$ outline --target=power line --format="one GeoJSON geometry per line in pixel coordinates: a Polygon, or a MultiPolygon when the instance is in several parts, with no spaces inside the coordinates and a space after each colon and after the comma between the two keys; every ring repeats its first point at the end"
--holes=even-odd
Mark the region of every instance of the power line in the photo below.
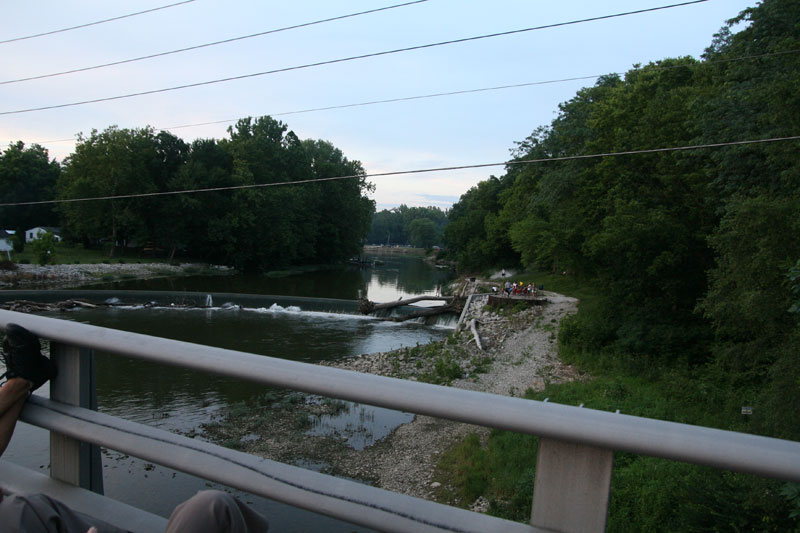
{"type": "Polygon", "coordinates": [[[111,18],[83,24],[66,28],[36,34],[27,36],[14,38],[0,41],[1,44],[36,38],[40,37],[69,31],[118,20],[152,12],[169,8],[193,2],[196,0],[185,0],[180,2],[146,10],[119,16],[111,18]]]}
{"type": "Polygon", "coordinates": [[[0,112],[0,116],[69,107],[116,100],[161,93],[267,75],[328,65],[393,54],[468,42],[564,26],[662,10],[706,2],[710,0],[693,0],[685,2],[663,6],[589,18],[520,29],[420,45],[323,61],[230,77],[140,92],[68,103],[17,110],[0,112]]]}
{"type": "Polygon", "coordinates": [[[10,84],[64,75],[92,70],[129,63],[165,56],[242,40],[324,23],[397,8],[425,2],[430,0],[416,0],[414,1],[358,12],[280,28],[208,43],[153,54],[86,67],[52,73],[4,81],[0,81],[0,85],[10,84]]]}
{"type": "MultiPolygon", "coordinates": [[[[599,78],[603,76],[622,76],[626,72],[613,72],[609,73],[589,75],[547,80],[469,89],[458,90],[401,97],[319,107],[275,113],[266,114],[273,117],[358,107],[442,97],[527,87],[541,85],[561,83],[599,78]]],[[[698,62],[697,65],[703,66],[731,62],[756,59],[772,56],[800,53],[800,49],[792,50],[717,60],[698,62]]],[[[234,122],[239,119],[227,119],[222,120],[159,128],[155,128],[161,130],[171,130],[224,123],[234,122]]],[[[648,71],[670,70],[695,66],[693,65],[683,65],[660,66],[648,67],[648,71]]]]}
{"type": "Polygon", "coordinates": [[[58,204],[105,200],[112,200],[213,192],[273,187],[343,180],[358,178],[363,179],[381,177],[483,168],[501,166],[522,165],[577,160],[584,160],[608,157],[672,152],[733,146],[759,144],[775,142],[800,140],[800,135],[785,137],[693,145],[615,152],[509,161],[502,162],[442,167],[350,175],[281,182],[182,190],[80,198],[10,203],[0,203],[0,207],[6,207],[49,204],[58,204]]]}
{"type": "MultiPolygon", "coordinates": [[[[542,85],[594,79],[604,76],[622,76],[626,72],[613,72],[609,73],[588,75],[548,80],[458,90],[376,100],[311,108],[274,113],[266,113],[266,115],[273,117],[358,107],[442,97],[527,87],[542,85]]],[[[784,51],[698,62],[694,65],[647,66],[647,72],[704,66],[757,59],[774,56],[800,53],[800,49],[784,51]]],[[[155,127],[154,129],[161,131],[169,131],[179,129],[219,124],[236,122],[238,118],[203,122],[165,127],[155,127]]],[[[33,141],[29,144],[44,144],[75,141],[76,137],[64,139],[37,141],[33,141]]]]}

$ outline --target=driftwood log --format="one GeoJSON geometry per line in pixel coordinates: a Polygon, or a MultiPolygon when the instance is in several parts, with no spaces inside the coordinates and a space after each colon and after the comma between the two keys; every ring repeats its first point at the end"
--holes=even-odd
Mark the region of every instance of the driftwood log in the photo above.
{"type": "Polygon", "coordinates": [[[82,300],[68,300],[52,303],[38,302],[27,300],[16,300],[0,303],[0,308],[14,311],[30,313],[39,312],[66,310],[78,307],[89,308],[96,308],[100,306],[82,300]]]}
{"type": "Polygon", "coordinates": [[[412,304],[421,301],[431,300],[434,301],[444,301],[451,302],[452,298],[437,296],[420,296],[407,299],[400,299],[396,301],[381,303],[372,302],[365,298],[359,298],[359,311],[363,314],[369,314],[381,310],[412,304]]]}
{"type": "Polygon", "coordinates": [[[382,320],[389,321],[400,322],[417,318],[432,316],[445,313],[459,313],[463,304],[463,300],[454,297],[420,296],[407,299],[401,299],[393,302],[379,303],[372,302],[364,298],[359,298],[359,311],[363,314],[370,314],[380,310],[389,309],[427,300],[440,301],[445,301],[447,304],[435,307],[421,309],[402,316],[386,317],[377,317],[382,320]]]}
{"type": "Polygon", "coordinates": [[[483,349],[479,334],[477,330],[477,322],[474,317],[470,322],[470,329],[474,337],[474,339],[479,350],[483,351],[483,349]]]}

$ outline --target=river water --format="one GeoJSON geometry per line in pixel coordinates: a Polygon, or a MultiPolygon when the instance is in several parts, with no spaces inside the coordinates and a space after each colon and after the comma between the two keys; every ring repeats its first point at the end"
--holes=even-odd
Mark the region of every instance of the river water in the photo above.
{"type": "MultiPolygon", "coordinates": [[[[280,277],[255,276],[191,277],[132,280],[84,287],[69,293],[98,301],[118,301],[113,309],[73,311],[52,316],[118,329],[300,361],[315,362],[421,344],[443,338],[451,331],[453,319],[435,324],[385,322],[357,315],[355,301],[360,294],[374,301],[388,301],[436,292],[450,274],[429,265],[415,257],[383,255],[366,259],[381,261],[372,267],[324,270],[280,277]],[[195,304],[203,307],[186,308],[182,304],[195,304]]],[[[203,436],[201,427],[227,406],[266,392],[266,387],[230,379],[96,352],[98,407],[100,411],[171,431],[203,436]]],[[[201,479],[103,449],[104,487],[107,495],[164,516],[199,489],[214,487],[234,493],[268,516],[274,531],[366,531],[359,527],[211,483],[201,479]]],[[[367,447],[397,426],[413,419],[412,415],[364,405],[351,404],[336,418],[317,422],[310,432],[318,434],[349,428],[348,443],[355,448],[367,447]]],[[[49,466],[49,443],[46,431],[20,423],[4,459],[45,472],[49,466]]],[[[41,291],[41,299],[64,299],[62,291],[41,291]]],[[[306,464],[298,457],[298,465],[311,468],[323,466],[306,464]]],[[[48,395],[46,386],[36,393],[48,395]]]]}

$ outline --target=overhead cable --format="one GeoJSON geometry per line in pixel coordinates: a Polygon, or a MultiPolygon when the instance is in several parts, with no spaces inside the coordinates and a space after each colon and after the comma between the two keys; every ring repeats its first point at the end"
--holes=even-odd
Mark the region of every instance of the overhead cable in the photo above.
{"type": "Polygon", "coordinates": [[[173,7],[193,2],[196,0],[185,0],[180,2],[175,3],[142,11],[137,12],[97,21],[60,29],[27,36],[14,38],[0,41],[1,44],[36,38],[40,37],[87,27],[127,18],[173,7]]]}
{"type": "MultiPolygon", "coordinates": [[[[612,72],[607,73],[539,81],[527,82],[486,87],[425,94],[368,101],[311,108],[274,113],[259,113],[259,115],[266,115],[274,117],[333,110],[433,98],[502,90],[593,79],[603,76],[622,76],[627,72],[612,72]]],[[[694,65],[685,64],[664,66],[646,66],[648,72],[702,66],[756,59],[774,56],[800,53],[800,49],[784,51],[698,62],[694,65]]],[[[210,121],[165,127],[153,127],[160,131],[170,131],[180,129],[236,122],[239,118],[210,121]]],[[[44,144],[75,141],[76,137],[42,141],[33,141],[29,144],[44,144]]]]}
{"type": "Polygon", "coordinates": [[[253,73],[158,89],[68,103],[16,110],[0,112],[0,116],[69,107],[130,98],[208,85],[239,80],[273,74],[310,68],[412,51],[468,42],[541,30],[644,13],[707,2],[708,0],[693,0],[686,2],[608,15],[507,31],[414,46],[335,59],[253,73]]]}
{"type": "Polygon", "coordinates": [[[320,24],[397,8],[425,2],[430,0],[416,0],[414,1],[353,13],[285,27],[227,39],[148,55],[91,66],[47,74],[4,81],[0,81],[0,85],[16,83],[64,75],[92,70],[150,59],[228,43],[251,38],[320,24]]]}
{"type": "Polygon", "coordinates": [[[583,160],[631,155],[661,153],[744,145],[749,145],[775,142],[800,140],[800,135],[784,137],[716,143],[638,150],[580,155],[506,161],[502,162],[442,167],[373,173],[366,173],[323,178],[315,178],[285,182],[280,182],[206,188],[131,194],[79,198],[9,203],[0,203],[0,207],[51,204],[59,204],[105,200],[112,200],[190,194],[273,187],[353,179],[359,179],[449,171],[504,166],[524,165],[576,160],[583,160]]]}

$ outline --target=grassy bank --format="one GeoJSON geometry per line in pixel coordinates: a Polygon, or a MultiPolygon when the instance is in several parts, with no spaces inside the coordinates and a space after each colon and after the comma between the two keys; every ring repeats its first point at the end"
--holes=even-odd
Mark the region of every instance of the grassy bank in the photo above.
{"type": "MultiPolygon", "coordinates": [[[[167,258],[160,258],[142,254],[134,251],[128,251],[123,255],[110,256],[108,250],[94,249],[86,249],[79,245],[72,245],[64,243],[59,243],[55,250],[53,264],[90,264],[113,263],[168,263],[167,258]]],[[[12,252],[11,259],[17,263],[38,264],[38,257],[33,246],[29,243],[22,252],[12,252]]]]}
{"type": "Polygon", "coordinates": [[[425,249],[421,248],[388,246],[372,245],[368,245],[363,248],[363,254],[386,255],[415,255],[422,256],[426,254],[425,249]]]}
{"type": "MultiPolygon", "coordinates": [[[[608,531],[799,531],[797,514],[800,509],[797,485],[709,468],[624,453],[616,453],[608,525],[608,531]]],[[[588,380],[563,384],[547,384],[543,392],[526,391],[525,398],[571,405],[584,405],[589,408],[665,420],[744,432],[769,433],[769,419],[765,413],[741,414],[741,406],[748,405],[749,391],[732,385],[726,378],[703,366],[653,366],[623,354],[601,354],[578,350],[563,339],[566,328],[562,328],[560,338],[560,357],[593,377],[588,380]]],[[[445,453],[439,467],[441,479],[445,481],[439,496],[442,501],[466,506],[482,496],[489,500],[491,514],[521,521],[529,520],[535,470],[537,438],[503,431],[493,431],[485,443],[474,434],[445,453]]],[[[523,273],[511,279],[543,284],[546,289],[581,299],[581,306],[590,306],[598,293],[594,286],[584,285],[570,277],[537,273],[523,273]]]]}

